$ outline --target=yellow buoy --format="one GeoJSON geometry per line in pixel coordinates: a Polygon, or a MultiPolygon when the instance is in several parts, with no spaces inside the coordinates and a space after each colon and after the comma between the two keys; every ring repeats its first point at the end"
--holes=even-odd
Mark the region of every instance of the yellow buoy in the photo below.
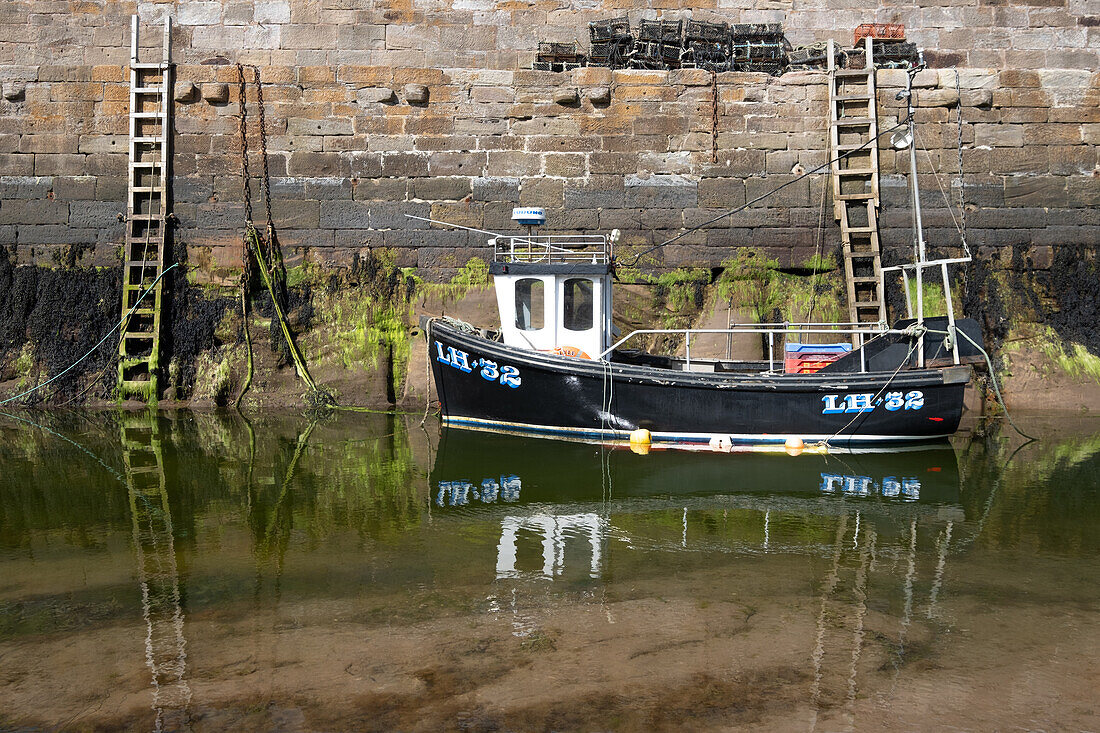
{"type": "Polygon", "coordinates": [[[651,432],[647,429],[642,428],[631,431],[629,439],[631,445],[643,445],[647,446],[651,444],[652,440],[651,432]]]}

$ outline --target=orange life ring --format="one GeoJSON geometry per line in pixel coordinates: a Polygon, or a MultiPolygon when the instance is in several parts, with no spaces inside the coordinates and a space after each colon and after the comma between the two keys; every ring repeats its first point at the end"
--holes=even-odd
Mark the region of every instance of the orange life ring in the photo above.
{"type": "Polygon", "coordinates": [[[591,359],[591,357],[585,352],[576,347],[570,346],[561,346],[547,351],[551,353],[562,356],[587,359],[591,359]]]}

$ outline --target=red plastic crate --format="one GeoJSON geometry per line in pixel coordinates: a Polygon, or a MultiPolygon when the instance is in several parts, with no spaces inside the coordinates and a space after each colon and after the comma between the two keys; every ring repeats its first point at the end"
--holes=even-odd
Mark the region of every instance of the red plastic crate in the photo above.
{"type": "Polygon", "coordinates": [[[785,358],[785,373],[792,374],[802,374],[815,373],[825,366],[837,360],[842,354],[833,355],[825,354],[816,354],[809,357],[797,358],[785,358]]]}
{"type": "Polygon", "coordinates": [[[888,24],[866,23],[856,27],[854,34],[854,44],[858,45],[860,41],[868,37],[875,39],[886,40],[905,40],[905,32],[903,24],[888,24]]]}

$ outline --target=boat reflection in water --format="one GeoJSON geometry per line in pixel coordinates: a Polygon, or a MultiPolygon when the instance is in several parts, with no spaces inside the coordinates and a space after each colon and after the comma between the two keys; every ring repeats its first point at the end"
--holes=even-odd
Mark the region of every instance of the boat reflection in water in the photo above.
{"type": "Polygon", "coordinates": [[[774,549],[769,525],[773,511],[824,516],[854,515],[854,524],[872,521],[889,526],[894,531],[924,516],[950,521],[961,519],[958,463],[949,443],[919,446],[907,451],[850,453],[840,455],[755,453],[720,454],[659,451],[644,455],[586,444],[444,429],[431,474],[432,502],[437,510],[502,513],[497,577],[515,576],[517,538],[529,534],[542,536],[542,576],[561,575],[564,537],[581,535],[590,547],[590,576],[598,577],[604,553],[602,547],[610,535],[629,542],[628,532],[615,526],[610,516],[680,508],[685,512],[681,544],[686,545],[688,512],[739,509],[761,511],[764,525],[758,549],[774,549]]]}
{"type": "MultiPolygon", "coordinates": [[[[631,553],[686,553],[783,554],[813,558],[819,570],[813,620],[811,697],[816,726],[852,725],[859,680],[865,672],[865,637],[870,633],[868,597],[876,594],[878,607],[892,606],[888,621],[879,616],[875,632],[888,639],[893,669],[900,670],[909,654],[911,629],[917,615],[936,618],[949,549],[962,546],[957,526],[966,526],[956,454],[949,443],[926,445],[906,451],[834,455],[660,451],[641,456],[626,449],[445,429],[431,474],[433,511],[471,519],[473,515],[499,515],[500,531],[496,564],[497,582],[549,579],[610,578],[612,560],[628,564],[631,553]],[[614,549],[621,545],[627,552],[617,559],[614,549]]],[[[530,634],[531,624],[520,608],[514,584],[505,594],[517,635],[530,634]]]]}

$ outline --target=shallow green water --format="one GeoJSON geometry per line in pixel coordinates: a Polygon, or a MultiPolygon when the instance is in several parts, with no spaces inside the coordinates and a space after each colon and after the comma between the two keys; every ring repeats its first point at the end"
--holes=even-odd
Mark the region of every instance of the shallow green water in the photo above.
{"type": "Polygon", "coordinates": [[[972,430],[950,443],[895,453],[823,456],[657,452],[647,455],[570,443],[420,427],[415,418],[346,415],[318,423],[293,415],[245,419],[233,414],[128,414],[71,412],[0,415],[0,729],[366,730],[855,729],[1100,728],[1100,419],[1034,416],[1023,422],[1043,439],[1022,447],[995,425],[972,430]]]}

